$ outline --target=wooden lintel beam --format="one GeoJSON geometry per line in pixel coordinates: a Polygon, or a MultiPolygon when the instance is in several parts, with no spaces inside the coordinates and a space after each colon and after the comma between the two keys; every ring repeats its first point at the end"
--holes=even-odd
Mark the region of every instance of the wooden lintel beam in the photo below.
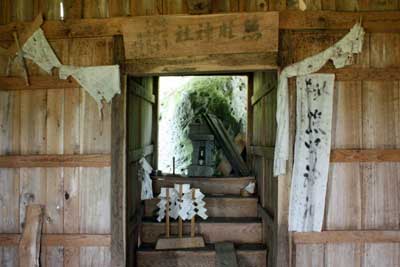
{"type": "MultiPolygon", "coordinates": [[[[279,12],[279,28],[282,30],[348,30],[362,17],[363,25],[367,32],[400,32],[400,11],[378,11],[356,12],[318,11],[295,11],[287,10],[279,12]]],[[[64,21],[49,20],[44,22],[42,27],[48,39],[57,39],[86,37],[101,37],[118,35],[122,35],[121,25],[132,21],[134,22],[137,17],[114,17],[112,18],[86,19],[68,19],[64,21]]],[[[32,24],[29,22],[14,22],[6,25],[0,26],[0,41],[13,41],[12,33],[16,31],[20,32],[32,24]]]]}
{"type": "MultiPolygon", "coordinates": [[[[42,234],[42,246],[52,246],[75,247],[98,246],[102,246],[106,247],[111,245],[111,235],[101,234],[103,235],[91,234],[42,234]]],[[[21,234],[0,234],[0,246],[18,246],[20,240],[21,234]]]]}
{"type": "Polygon", "coordinates": [[[350,81],[361,80],[366,81],[366,80],[370,81],[375,80],[379,81],[388,80],[400,80],[400,68],[351,68],[348,67],[344,68],[337,69],[333,68],[325,68],[319,71],[319,73],[335,73],[335,80],[340,81],[350,81]]]}
{"type": "Polygon", "coordinates": [[[23,78],[11,76],[9,77],[4,76],[0,76],[0,90],[29,90],[52,89],[65,89],[78,88],[81,86],[73,79],[62,80],[57,77],[51,76],[33,76],[29,77],[30,85],[28,86],[25,82],[23,78]]]}
{"type": "Polygon", "coordinates": [[[353,231],[329,231],[315,232],[299,233],[297,232],[293,233],[293,240],[294,244],[314,244],[337,243],[389,243],[400,242],[400,231],[392,230],[357,230],[353,231]]]}
{"type": "Polygon", "coordinates": [[[335,149],[331,151],[330,161],[333,162],[400,162],[400,149],[368,149],[364,150],[356,149],[335,149]]]}
{"type": "Polygon", "coordinates": [[[110,154],[83,154],[69,155],[63,154],[65,155],[18,155],[0,156],[0,168],[22,168],[45,167],[107,167],[111,166],[111,158],[110,154]]]}
{"type": "Polygon", "coordinates": [[[367,32],[400,32],[400,11],[388,11],[348,12],[324,11],[296,11],[286,10],[279,13],[280,22],[279,22],[281,30],[344,30],[348,31],[354,24],[362,19],[362,25],[367,32]]]}

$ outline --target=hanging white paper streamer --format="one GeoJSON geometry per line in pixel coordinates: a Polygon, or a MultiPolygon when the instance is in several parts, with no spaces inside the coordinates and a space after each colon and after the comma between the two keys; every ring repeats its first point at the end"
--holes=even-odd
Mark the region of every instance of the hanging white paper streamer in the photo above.
{"type": "Polygon", "coordinates": [[[250,194],[254,194],[255,192],[255,182],[249,182],[249,184],[243,189],[250,194]]]}
{"type": "Polygon", "coordinates": [[[67,77],[71,76],[94,98],[98,105],[100,110],[102,107],[102,100],[105,100],[107,102],[111,101],[114,95],[120,93],[120,74],[118,65],[103,66],[85,67],[79,67],[62,65],[60,69],[59,76],[62,79],[67,79],[67,77]]]}
{"type": "Polygon", "coordinates": [[[140,176],[142,180],[141,189],[141,200],[151,199],[153,198],[152,183],[150,176],[152,169],[151,165],[147,162],[145,158],[141,158],[143,159],[140,159],[139,164],[142,166],[139,170],[139,176],[140,176]]]}
{"type": "Polygon", "coordinates": [[[179,201],[179,184],[175,184],[173,188],[162,188],[158,197],[160,200],[157,206],[159,207],[157,220],[160,222],[165,218],[167,199],[166,201],[166,193],[169,189],[169,200],[170,204],[169,213],[169,217],[176,219],[179,217],[183,220],[187,220],[192,218],[193,216],[197,215],[206,220],[208,217],[206,213],[205,203],[203,200],[204,196],[199,189],[195,189],[195,197],[194,201],[192,195],[192,191],[190,188],[190,184],[182,184],[182,199],[183,200],[179,201]]]}
{"type": "Polygon", "coordinates": [[[353,63],[353,54],[361,53],[365,31],[358,22],[353,27],[350,32],[334,45],[322,52],[318,54],[303,60],[287,67],[281,72],[278,83],[276,121],[277,119],[277,128],[275,149],[274,162],[274,176],[283,175],[286,173],[286,161],[288,160],[289,150],[289,115],[288,92],[288,78],[300,75],[306,75],[318,71],[328,60],[332,60],[336,68],[340,68],[353,63]]]}
{"type": "Polygon", "coordinates": [[[160,193],[158,197],[160,200],[157,205],[158,209],[159,207],[157,220],[160,222],[165,218],[166,210],[167,198],[166,200],[167,192],[168,190],[169,192],[169,203],[170,201],[169,210],[169,217],[176,219],[179,217],[178,212],[179,212],[177,200],[178,200],[178,195],[175,189],[173,188],[161,188],[161,189],[160,193]]]}
{"type": "Polygon", "coordinates": [[[40,28],[34,32],[25,43],[22,47],[23,55],[24,57],[29,59],[33,61],[41,68],[48,73],[51,74],[51,72],[54,67],[59,68],[61,64],[50,45],[47,40],[41,28],[40,28]]]}
{"type": "Polygon", "coordinates": [[[332,74],[312,74],[304,76],[298,76],[296,81],[297,91],[297,124],[294,161],[294,166],[292,178],[289,218],[289,231],[305,232],[314,231],[321,231],[324,214],[326,191],[330,158],[331,140],[332,108],[334,81],[335,76],[332,74]]]}

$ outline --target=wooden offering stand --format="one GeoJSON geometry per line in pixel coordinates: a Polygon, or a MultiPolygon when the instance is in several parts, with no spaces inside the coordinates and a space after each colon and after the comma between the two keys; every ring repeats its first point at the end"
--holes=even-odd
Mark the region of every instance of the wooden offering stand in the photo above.
{"type": "MultiPolygon", "coordinates": [[[[190,236],[183,236],[183,222],[181,217],[179,217],[178,222],[178,237],[171,237],[170,232],[169,204],[169,190],[167,190],[166,197],[166,210],[165,219],[166,217],[165,226],[165,230],[166,232],[164,237],[160,237],[157,241],[156,246],[156,250],[167,249],[195,248],[201,247],[205,247],[205,243],[202,236],[195,236],[195,216],[192,217],[191,222],[191,231],[190,236]]],[[[179,200],[182,201],[182,185],[179,185],[179,200]]],[[[195,199],[195,191],[196,190],[192,189],[192,199],[195,199]]]]}

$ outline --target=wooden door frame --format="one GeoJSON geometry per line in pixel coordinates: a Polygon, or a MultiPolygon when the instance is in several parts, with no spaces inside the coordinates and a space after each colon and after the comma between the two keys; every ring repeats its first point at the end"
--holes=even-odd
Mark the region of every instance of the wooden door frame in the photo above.
{"type": "MultiPolygon", "coordinates": [[[[206,71],[203,67],[198,70],[192,68],[190,71],[184,70],[181,72],[174,69],[162,73],[156,72],[138,73],[132,72],[129,64],[125,64],[124,57],[122,36],[114,36],[114,57],[115,63],[120,65],[121,69],[121,94],[114,97],[112,101],[111,122],[111,220],[111,266],[115,266],[119,267],[126,266],[128,253],[127,246],[126,198],[127,166],[127,79],[128,75],[137,76],[154,76],[189,75],[221,75],[224,73],[231,73],[228,75],[244,75],[248,76],[248,98],[250,95],[250,83],[253,83],[252,74],[256,71],[278,70],[277,64],[265,65],[261,67],[248,69],[239,67],[236,74],[230,67],[225,70],[219,69],[218,72],[213,64],[209,65],[211,71],[206,71]]],[[[216,66],[221,67],[218,62],[231,61],[232,54],[227,54],[220,57],[217,61],[213,62],[216,66]]],[[[247,127],[251,127],[248,120],[247,127]]],[[[251,105],[251,97],[248,100],[251,105]]],[[[251,141],[248,138],[247,142],[251,141]]]]}

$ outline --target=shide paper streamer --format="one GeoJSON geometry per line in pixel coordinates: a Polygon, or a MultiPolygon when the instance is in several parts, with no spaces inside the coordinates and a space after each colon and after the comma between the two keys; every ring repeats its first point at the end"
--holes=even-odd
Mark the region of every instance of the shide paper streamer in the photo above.
{"type": "Polygon", "coordinates": [[[103,101],[110,102],[114,95],[120,93],[120,74],[119,65],[82,67],[62,65],[55,54],[47,40],[41,28],[38,28],[25,43],[22,48],[22,52],[24,57],[29,59],[36,63],[41,68],[45,71],[50,74],[53,68],[60,68],[59,75],[60,79],[66,79],[71,76],[81,85],[83,89],[89,93],[96,101],[100,110],[102,109],[103,101]]]}
{"type": "Polygon", "coordinates": [[[167,191],[169,191],[169,217],[176,219],[179,217],[183,220],[188,220],[192,219],[196,215],[200,217],[204,220],[208,218],[206,213],[207,209],[205,207],[204,194],[198,189],[194,189],[194,200],[192,194],[192,189],[190,189],[190,184],[182,184],[182,197],[179,201],[179,184],[175,184],[173,188],[162,188],[158,197],[160,200],[157,205],[158,209],[159,207],[157,220],[160,222],[165,218],[166,214],[167,195],[167,191]]]}
{"type": "Polygon", "coordinates": [[[320,53],[284,68],[280,75],[278,83],[277,110],[276,115],[277,125],[277,129],[274,160],[274,176],[283,175],[286,173],[286,164],[289,154],[289,119],[288,86],[288,78],[301,75],[305,75],[313,73],[320,69],[330,60],[332,60],[335,67],[340,68],[353,63],[353,54],[357,54],[361,52],[365,32],[360,23],[356,23],[350,31],[350,32],[334,45],[320,53]]]}
{"type": "Polygon", "coordinates": [[[142,181],[141,188],[141,200],[153,199],[152,181],[150,177],[150,175],[153,169],[152,168],[145,158],[141,158],[143,159],[140,159],[139,163],[141,167],[139,170],[139,178],[140,176],[142,181]]]}
{"type": "Polygon", "coordinates": [[[324,215],[326,192],[330,159],[331,141],[332,112],[333,94],[335,74],[310,74],[312,75],[298,76],[296,81],[297,95],[297,117],[295,149],[290,201],[289,216],[289,231],[305,232],[314,231],[321,231],[324,215]]]}

